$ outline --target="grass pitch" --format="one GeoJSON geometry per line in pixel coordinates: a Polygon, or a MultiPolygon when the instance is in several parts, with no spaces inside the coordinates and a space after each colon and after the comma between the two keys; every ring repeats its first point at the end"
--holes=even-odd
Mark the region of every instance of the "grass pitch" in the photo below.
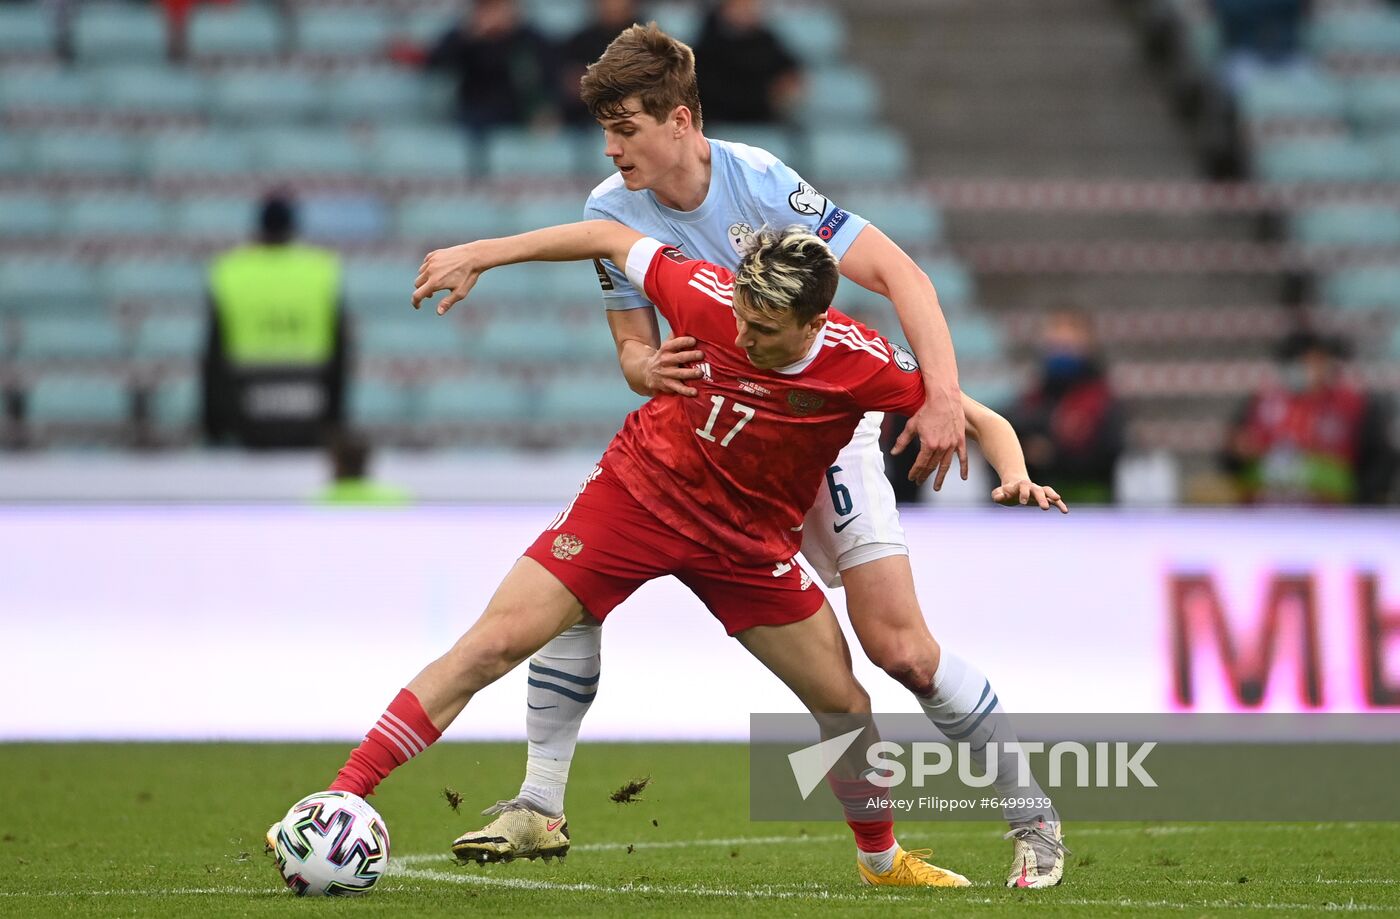
{"type": "Polygon", "coordinates": [[[748,820],[747,751],[743,745],[584,744],[575,765],[568,806],[575,847],[566,862],[457,867],[445,850],[453,836],[482,822],[475,811],[514,791],[523,765],[524,744],[439,744],[388,780],[373,801],[390,826],[394,849],[391,872],[368,897],[351,900],[298,900],[284,889],[262,847],[262,832],[296,800],[328,783],[349,745],[211,744],[0,744],[0,916],[254,916],[321,915],[454,917],[471,915],[876,916],[937,912],[947,915],[1242,915],[1250,913],[1348,911],[1400,916],[1400,824],[1083,824],[1067,821],[1066,841],[1073,851],[1063,886],[1049,891],[1013,891],[1001,886],[1011,851],[997,824],[904,822],[898,836],[906,848],[933,847],[937,862],[967,875],[978,885],[968,890],[890,890],[859,886],[849,833],[843,824],[752,823],[748,820]],[[633,804],[618,805],[609,797],[630,780],[646,776],[654,780],[633,804]],[[462,795],[461,814],[452,813],[443,793],[448,786],[462,795]]]}

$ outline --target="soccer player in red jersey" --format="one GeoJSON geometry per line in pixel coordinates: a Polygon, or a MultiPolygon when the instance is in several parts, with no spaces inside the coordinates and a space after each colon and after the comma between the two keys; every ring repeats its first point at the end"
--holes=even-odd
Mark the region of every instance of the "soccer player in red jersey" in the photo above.
{"type": "MultiPolygon", "coordinates": [[[[391,771],[436,740],[476,692],[508,672],[560,632],[590,617],[599,621],[646,581],[671,573],[688,586],[732,635],[792,689],[830,737],[841,723],[824,716],[869,714],[869,698],[851,672],[848,649],[829,604],[795,561],[803,519],[824,479],[825,471],[867,410],[918,411],[924,386],[911,355],[860,324],[828,308],[840,274],[835,258],[817,236],[798,230],[762,232],[734,275],[613,222],[592,221],[470,244],[467,289],[485,269],[523,261],[607,258],[626,269],[679,333],[694,336],[707,351],[696,399],[657,398],[631,414],[577,494],[513,567],[479,619],[446,655],[431,663],[399,694],[343,767],[331,789],[365,796],[391,771]]],[[[859,876],[867,884],[903,886],[968,886],[968,880],[897,846],[889,809],[871,808],[869,799],[883,797],[859,772],[859,764],[837,763],[829,779],[857,839],[859,876]]],[[[967,399],[969,428],[1006,481],[1019,467],[1021,488],[998,488],[997,501],[1065,507],[1053,490],[1026,481],[1020,448],[1005,420],[967,399]]]]}

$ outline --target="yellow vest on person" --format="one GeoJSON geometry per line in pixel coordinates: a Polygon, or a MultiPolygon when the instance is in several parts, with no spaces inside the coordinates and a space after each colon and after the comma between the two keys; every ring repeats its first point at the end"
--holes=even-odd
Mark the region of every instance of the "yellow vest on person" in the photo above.
{"type": "Polygon", "coordinates": [[[211,269],[210,284],[227,359],[234,367],[318,365],[328,361],[334,352],[341,269],[338,255],[327,250],[306,245],[259,245],[239,247],[217,258],[211,269]]]}

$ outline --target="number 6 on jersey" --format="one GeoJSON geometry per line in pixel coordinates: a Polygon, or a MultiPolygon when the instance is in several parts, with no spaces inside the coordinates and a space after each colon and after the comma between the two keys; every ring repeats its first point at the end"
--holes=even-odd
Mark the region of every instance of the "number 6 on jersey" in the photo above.
{"type": "MultiPolygon", "coordinates": [[[[736,402],[731,402],[731,408],[741,416],[739,420],[719,442],[720,447],[727,447],[740,430],[755,416],[756,412],[755,408],[736,402]]],[[[714,429],[725,402],[725,397],[718,395],[711,395],[711,400],[714,406],[703,429],[696,428],[695,433],[706,440],[715,442],[714,429]]]]}

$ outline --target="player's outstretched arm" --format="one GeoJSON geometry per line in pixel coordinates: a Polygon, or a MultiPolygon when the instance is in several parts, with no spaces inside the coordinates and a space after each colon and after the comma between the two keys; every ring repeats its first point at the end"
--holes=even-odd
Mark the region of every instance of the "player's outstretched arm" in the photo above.
{"type": "Polygon", "coordinates": [[[1005,506],[1026,505],[1033,501],[1044,511],[1056,506],[1064,513],[1069,513],[1066,504],[1053,488],[1037,484],[1030,480],[1022,448],[1013,427],[1005,418],[963,393],[961,397],[967,424],[967,434],[981,445],[983,454],[996,471],[1002,483],[992,492],[992,500],[1005,506]]]}
{"type": "Polygon", "coordinates": [[[964,414],[952,341],[931,280],[903,250],[872,225],[861,230],[841,261],[841,274],[867,289],[888,298],[894,306],[906,338],[919,361],[927,394],[924,406],[910,419],[890,452],[900,454],[917,435],[920,443],[919,452],[908,477],[919,484],[937,469],[933,488],[940,489],[954,459],[958,459],[961,478],[968,476],[964,414]]]}
{"type": "Polygon", "coordinates": [[[424,300],[443,290],[450,291],[437,306],[438,315],[444,314],[457,302],[465,298],[483,272],[504,265],[536,261],[567,261],[607,259],[624,265],[630,248],[643,237],[636,231],[613,221],[594,220],[545,228],[509,237],[480,240],[449,248],[430,252],[420,267],[412,297],[413,308],[417,309],[424,300]]]}

